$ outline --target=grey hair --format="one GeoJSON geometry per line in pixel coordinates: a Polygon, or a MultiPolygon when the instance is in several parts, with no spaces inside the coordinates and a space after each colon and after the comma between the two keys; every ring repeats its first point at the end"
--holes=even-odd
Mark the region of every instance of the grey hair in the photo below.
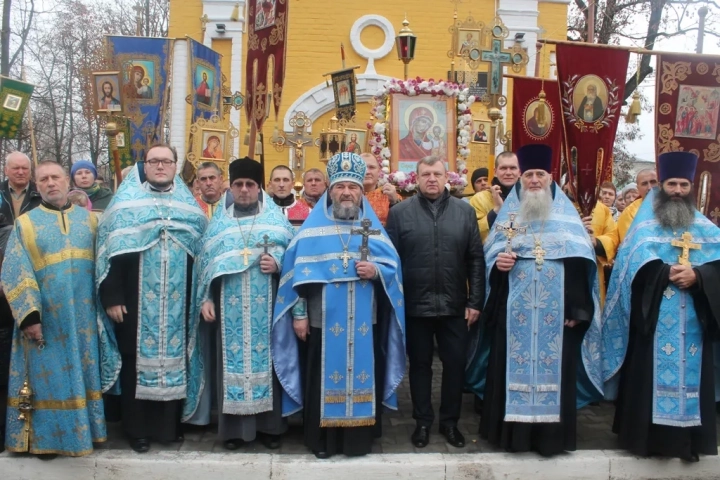
{"type": "Polygon", "coordinates": [[[515,153],[511,151],[504,151],[502,152],[496,156],[495,161],[495,170],[497,170],[499,166],[499,162],[500,160],[505,158],[516,157],[515,153]]]}
{"type": "Polygon", "coordinates": [[[11,157],[14,156],[19,156],[25,159],[31,165],[33,164],[32,163],[29,157],[25,153],[18,151],[13,151],[6,155],[5,159],[5,163],[7,164],[11,157]]]}
{"type": "Polygon", "coordinates": [[[199,172],[200,170],[207,169],[214,169],[219,175],[221,178],[223,175],[223,173],[220,167],[215,163],[211,161],[205,161],[198,165],[196,172],[199,172]]]}
{"type": "Polygon", "coordinates": [[[421,164],[423,165],[430,166],[441,163],[445,169],[445,164],[440,157],[434,155],[430,155],[422,158],[417,162],[416,169],[416,174],[419,174],[419,169],[421,164]]]}

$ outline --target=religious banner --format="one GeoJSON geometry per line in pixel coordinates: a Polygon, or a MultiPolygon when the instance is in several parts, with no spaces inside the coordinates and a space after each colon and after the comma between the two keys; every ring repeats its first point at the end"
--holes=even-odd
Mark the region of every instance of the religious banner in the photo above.
{"type": "Polygon", "coordinates": [[[222,116],[223,110],[221,100],[222,81],[221,62],[222,55],[192,39],[188,37],[189,79],[189,93],[187,100],[192,106],[192,120],[193,124],[198,118],[208,119],[215,114],[222,116]]]}
{"type": "Polygon", "coordinates": [[[688,151],[696,154],[699,158],[694,185],[697,193],[697,205],[699,210],[718,226],[720,221],[720,56],[679,54],[660,54],[658,58],[658,80],[656,84],[656,154],[674,151],[688,151]]]}
{"type": "Polygon", "coordinates": [[[562,142],[563,136],[560,98],[556,81],[545,80],[527,77],[513,77],[512,122],[512,150],[517,151],[521,146],[529,144],[543,144],[551,147],[553,152],[552,171],[553,179],[559,182],[561,174],[562,142]]]}
{"type": "Polygon", "coordinates": [[[248,122],[260,131],[267,115],[268,93],[273,95],[275,114],[277,118],[281,102],[284,79],[288,14],[289,4],[288,0],[250,0],[248,8],[248,48],[245,74],[246,84],[245,105],[248,122]],[[273,67],[270,86],[268,80],[269,66],[271,58],[273,67]]]}
{"type": "Polygon", "coordinates": [[[624,93],[630,51],[621,49],[584,43],[571,44],[560,43],[556,45],[556,54],[559,90],[562,109],[566,156],[572,166],[567,172],[576,189],[576,198],[583,216],[589,216],[596,205],[599,187],[607,174],[613,150],[624,93]]]}
{"type": "Polygon", "coordinates": [[[120,74],[124,112],[129,121],[129,138],[125,139],[132,154],[132,164],[143,159],[147,148],[154,143],[161,141],[167,105],[169,101],[168,88],[169,66],[171,62],[173,39],[139,37],[107,36],[109,62],[120,74]]]}
{"type": "Polygon", "coordinates": [[[356,82],[354,68],[342,70],[331,73],[331,78],[335,101],[337,119],[350,121],[355,116],[356,106],[356,82]]]}
{"type": "Polygon", "coordinates": [[[28,106],[34,87],[33,85],[20,81],[0,76],[0,138],[6,138],[11,139],[16,138],[18,131],[22,125],[22,118],[28,106]]]}

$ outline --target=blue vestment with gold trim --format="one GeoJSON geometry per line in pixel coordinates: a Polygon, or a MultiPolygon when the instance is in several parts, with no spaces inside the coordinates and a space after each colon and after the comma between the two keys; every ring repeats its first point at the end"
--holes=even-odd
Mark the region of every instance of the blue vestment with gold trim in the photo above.
{"type": "MultiPolygon", "coordinates": [[[[122,182],[111,202],[99,221],[97,242],[96,281],[97,292],[109,272],[111,259],[122,254],[140,252],[140,266],[138,298],[137,381],[135,399],[163,401],[185,399],[187,384],[186,352],[187,326],[187,284],[188,256],[195,258],[198,250],[199,240],[207,225],[207,219],[187,187],[176,176],[173,188],[167,192],[158,192],[141,182],[137,164],[122,182]]],[[[119,392],[117,381],[121,366],[121,360],[114,337],[110,337],[114,348],[102,349],[103,365],[107,364],[109,375],[103,377],[103,391],[119,392]]],[[[109,332],[114,331],[104,308],[98,307],[98,316],[109,332]]]]}
{"type": "Polygon", "coordinates": [[[374,425],[376,411],[374,355],[375,349],[380,349],[385,357],[385,378],[380,401],[389,408],[397,408],[396,390],[405,373],[404,301],[399,256],[367,200],[363,198],[361,218],[355,221],[333,219],[326,192],[311,212],[286,251],[281,279],[276,299],[272,338],[272,349],[276,372],[284,391],[283,414],[287,416],[301,409],[304,399],[298,352],[298,340],[293,329],[292,308],[300,301],[299,290],[302,285],[315,284],[321,286],[323,294],[321,427],[346,427],[374,425]],[[379,230],[381,234],[369,236],[369,260],[379,268],[379,291],[386,296],[391,309],[386,344],[374,345],[372,331],[373,318],[378,305],[372,281],[361,281],[355,270],[355,262],[360,259],[361,235],[350,234],[352,229],[358,229],[363,218],[371,219],[371,228],[379,230]],[[348,255],[347,266],[343,261],[344,253],[348,255]]]}
{"type": "Polygon", "coordinates": [[[205,349],[210,348],[201,340],[202,321],[200,313],[204,301],[212,300],[211,284],[217,279],[220,283],[220,312],[216,311],[216,321],[220,322],[221,334],[222,370],[216,373],[222,378],[223,391],[222,414],[252,415],[272,410],[273,400],[272,361],[270,337],[274,296],[273,275],[261,273],[259,264],[267,235],[268,251],[278,265],[278,272],[282,267],[285,250],[294,234],[293,227],[268,195],[263,193],[263,201],[259,203],[260,210],[257,214],[238,218],[234,217],[234,205],[232,195],[228,191],[224,208],[219,208],[201,240],[201,247],[195,266],[197,282],[194,289],[189,342],[189,380],[188,393],[183,410],[183,420],[187,421],[196,415],[209,420],[212,394],[208,389],[211,369],[203,363],[205,349]],[[247,260],[244,254],[247,247],[247,260]]]}
{"type": "Polygon", "coordinates": [[[106,332],[98,329],[94,285],[94,244],[97,224],[95,215],[75,205],[61,212],[41,206],[18,218],[10,237],[2,270],[2,284],[17,323],[13,335],[7,418],[6,447],[9,451],[78,456],[92,453],[93,443],[105,441],[106,432],[101,391],[99,351],[99,334],[106,337],[106,332]],[[39,314],[45,346],[41,351],[35,342],[25,340],[19,328],[21,322],[34,311],[39,314]],[[19,419],[19,391],[27,375],[34,396],[32,402],[34,409],[29,415],[29,423],[19,419]]]}

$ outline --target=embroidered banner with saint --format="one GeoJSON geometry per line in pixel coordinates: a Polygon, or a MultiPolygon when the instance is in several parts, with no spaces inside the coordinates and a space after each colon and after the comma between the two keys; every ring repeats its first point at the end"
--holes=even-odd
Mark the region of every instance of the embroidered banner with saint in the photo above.
{"type": "Polygon", "coordinates": [[[19,129],[21,128],[23,116],[28,106],[34,87],[33,85],[17,80],[12,79],[5,77],[0,77],[0,138],[16,138],[19,129]]]}
{"type": "Polygon", "coordinates": [[[573,168],[567,168],[571,179],[576,178],[576,199],[584,216],[589,216],[596,204],[599,185],[609,178],[611,159],[624,93],[630,51],[583,43],[579,44],[559,43],[556,48],[558,80],[565,137],[565,154],[573,168]]]}
{"type": "Polygon", "coordinates": [[[193,124],[198,118],[210,119],[213,114],[222,115],[221,96],[222,79],[221,64],[222,55],[195,40],[188,38],[189,74],[190,80],[189,84],[188,101],[192,106],[192,120],[193,124]]]}
{"type": "Polygon", "coordinates": [[[558,182],[561,174],[562,142],[563,132],[559,93],[556,81],[545,80],[534,78],[513,77],[512,150],[517,151],[521,146],[529,144],[543,144],[551,147],[553,152],[552,169],[553,178],[558,182]],[[544,101],[540,100],[541,89],[545,93],[544,101]]]}
{"type": "Polygon", "coordinates": [[[132,164],[143,159],[147,147],[161,140],[167,106],[169,101],[169,66],[171,62],[173,39],[139,37],[107,36],[108,56],[111,60],[113,68],[121,72],[122,89],[125,102],[124,110],[129,119],[129,138],[125,139],[132,155],[132,164]]]}
{"type": "Polygon", "coordinates": [[[659,77],[656,83],[656,154],[674,151],[690,151],[700,157],[694,183],[697,194],[697,205],[699,210],[718,226],[720,222],[720,188],[714,184],[720,181],[720,56],[679,54],[658,54],[658,65],[659,77]]]}
{"type": "Polygon", "coordinates": [[[278,115],[281,102],[284,79],[289,0],[250,0],[248,10],[248,48],[245,75],[246,82],[245,105],[249,124],[254,124],[257,130],[261,129],[266,117],[268,109],[268,94],[272,94],[276,116],[278,115]],[[273,66],[272,74],[268,80],[270,62],[273,66]]]}

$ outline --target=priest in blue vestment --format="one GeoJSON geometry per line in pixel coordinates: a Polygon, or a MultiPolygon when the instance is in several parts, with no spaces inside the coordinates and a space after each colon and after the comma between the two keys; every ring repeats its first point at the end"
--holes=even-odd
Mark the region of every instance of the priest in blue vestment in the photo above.
{"type": "Polygon", "coordinates": [[[94,442],[105,442],[106,431],[101,392],[101,365],[99,353],[100,337],[107,344],[107,332],[98,324],[94,286],[94,245],[97,226],[96,217],[85,209],[70,204],[68,200],[69,178],[66,171],[56,162],[45,161],[36,166],[35,178],[42,200],[40,207],[18,217],[8,243],[2,271],[2,286],[17,323],[13,332],[5,444],[8,451],[50,455],[82,456],[92,452],[94,442]],[[34,394],[30,400],[33,410],[21,415],[21,408],[26,401],[20,393],[25,381],[34,394]]]}
{"type": "Polygon", "coordinates": [[[687,461],[699,461],[699,454],[717,455],[713,340],[718,339],[720,316],[720,230],[694,207],[693,183],[698,157],[690,152],[670,152],[658,156],[658,173],[660,186],[646,196],[617,254],[604,311],[602,354],[606,399],[617,399],[613,431],[618,434],[621,447],[641,456],[660,455],[682,458],[687,461]]]}
{"type": "Polygon", "coordinates": [[[548,146],[531,144],[520,148],[517,152],[521,174],[520,180],[509,193],[484,244],[488,287],[487,300],[482,315],[484,341],[476,343],[468,369],[475,377],[478,371],[486,376],[483,411],[479,433],[493,444],[512,452],[532,450],[546,456],[576,449],[576,411],[578,404],[587,403],[587,396],[599,397],[601,391],[599,357],[600,314],[595,256],[590,239],[573,204],[552,179],[550,172],[552,153],[548,146]]]}
{"type": "Polygon", "coordinates": [[[188,395],[184,407],[184,421],[204,426],[210,422],[213,394],[217,400],[219,419],[218,435],[227,450],[234,450],[258,436],[267,448],[275,449],[280,447],[280,435],[287,430],[287,422],[282,416],[282,390],[274,372],[271,349],[272,310],[285,250],[294,234],[293,228],[281,210],[261,188],[264,179],[263,166],[248,157],[230,163],[230,189],[201,240],[201,246],[195,265],[197,279],[192,308],[189,347],[190,354],[188,395]]]}
{"type": "Polygon", "coordinates": [[[186,397],[188,380],[186,355],[193,266],[200,238],[207,225],[207,218],[184,183],[176,176],[177,154],[174,148],[164,145],[155,145],[148,150],[143,165],[136,165],[122,183],[99,222],[97,245],[96,282],[101,303],[100,312],[105,322],[112,322],[117,347],[116,354],[102,361],[113,366],[113,394],[120,390],[123,430],[136,452],[148,452],[151,440],[167,442],[181,439],[180,422],[182,402],[186,397]],[[140,181],[140,167],[147,181],[140,181]]]}
{"type": "Polygon", "coordinates": [[[317,203],[286,251],[275,306],[272,340],[272,352],[276,372],[283,389],[283,415],[290,415],[304,408],[305,443],[318,458],[327,458],[336,453],[352,456],[370,453],[373,437],[381,434],[380,414],[383,406],[397,409],[396,390],[405,373],[404,304],[399,257],[387,234],[362,193],[366,167],[362,157],[352,153],[341,153],[331,158],[327,167],[330,184],[329,190],[317,203]],[[299,358],[299,342],[307,343],[307,361],[303,372],[299,358]]]}

